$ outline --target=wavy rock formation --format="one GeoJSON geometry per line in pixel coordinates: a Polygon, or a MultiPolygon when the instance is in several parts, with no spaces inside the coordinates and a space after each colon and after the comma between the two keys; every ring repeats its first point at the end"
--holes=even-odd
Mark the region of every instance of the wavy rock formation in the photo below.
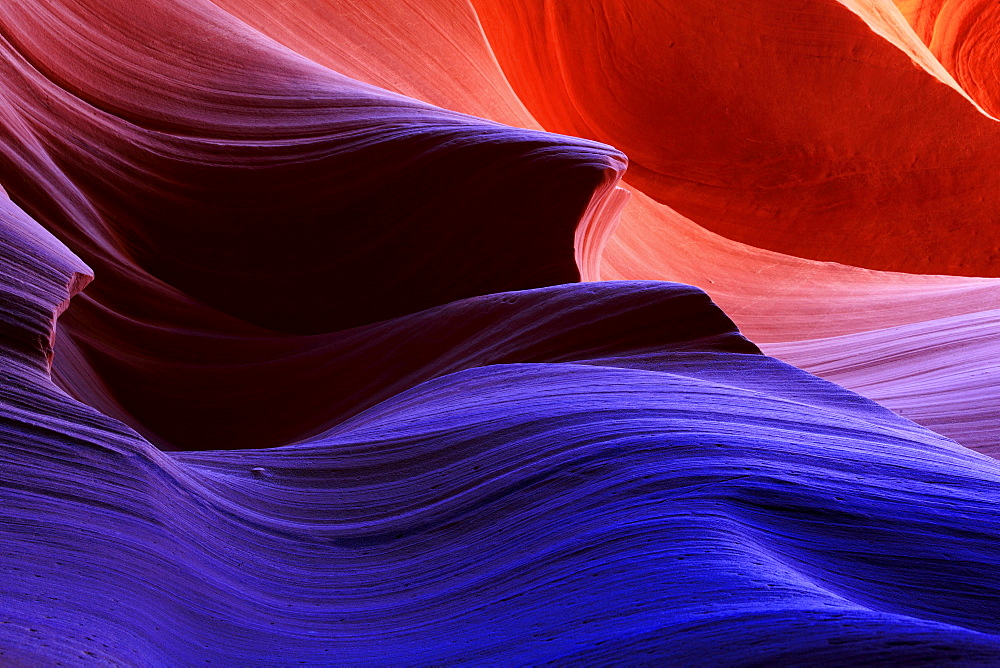
{"type": "Polygon", "coordinates": [[[1000,281],[991,279],[878,272],[838,264],[809,261],[740,244],[708,231],[664,205],[655,202],[634,187],[628,187],[633,198],[602,255],[601,279],[673,280],[703,286],[750,337],[759,342],[799,341],[859,332],[984,311],[1000,306],[1000,281]]]}
{"type": "Polygon", "coordinates": [[[704,286],[747,335],[761,344],[767,353],[876,400],[911,419],[980,452],[1000,457],[996,442],[1000,419],[994,407],[1000,402],[998,384],[991,382],[1000,327],[994,316],[1000,304],[1000,287],[995,280],[873,272],[840,265],[809,262],[736,244],[711,233],[633,190],[632,215],[626,215],[603,255],[602,276],[614,280],[659,278],[704,286]]]}
{"type": "MultiPolygon", "coordinates": [[[[603,662],[643,656],[667,661],[700,662],[711,646],[713,661],[998,660],[1000,648],[992,599],[998,598],[996,501],[1000,478],[997,465],[836,386],[758,354],[702,295],[683,286],[618,284],[549,288],[553,320],[578,318],[572,295],[595,290],[655,309],[671,315],[681,328],[657,342],[655,333],[622,342],[620,328],[577,320],[579,348],[553,342],[541,347],[577,362],[502,364],[451,373],[412,388],[305,442],[271,450],[167,455],[119,423],[67,397],[46,378],[48,345],[55,317],[88,268],[9,205],[3,218],[0,262],[10,299],[3,310],[2,456],[5,602],[0,638],[4,661],[24,664],[89,660],[145,664],[202,662],[279,663],[603,662]],[[18,294],[18,281],[41,288],[18,294]]],[[[512,311],[536,306],[529,294],[503,297],[512,311]]]]}
{"type": "Polygon", "coordinates": [[[1000,663],[1000,469],[998,395],[991,362],[1000,332],[1000,282],[985,278],[893,273],[869,268],[995,276],[997,183],[988,160],[998,135],[982,101],[888,1],[661,7],[654,3],[331,0],[14,0],[0,13],[0,409],[0,662],[18,666],[96,661],[137,665],[672,663],[686,664],[1000,663]],[[743,334],[785,360],[879,400],[884,406],[768,356],[743,334]]]}
{"type": "MultiPolygon", "coordinates": [[[[994,282],[976,279],[877,272],[774,253],[719,237],[630,185],[605,197],[586,229],[591,233],[577,237],[578,264],[585,279],[655,279],[690,283],[704,288],[755,341],[789,342],[827,338],[1000,308],[1000,290],[994,282]]],[[[335,0],[245,3],[234,0],[216,2],[265,33],[323,65],[448,108],[530,128],[540,127],[509,87],[473,14],[463,2],[424,4],[345,3],[335,0]],[[411,26],[434,24],[414,44],[411,26]],[[424,53],[418,77],[414,67],[415,48],[424,53]],[[369,44],[365,50],[344,45],[369,44]]],[[[917,38],[894,6],[875,3],[845,3],[877,32],[915,59],[927,72],[963,92],[917,38]]],[[[968,401],[965,386],[938,387],[935,398],[908,390],[909,376],[901,368],[894,376],[895,391],[909,394],[912,402],[927,402],[926,408],[910,412],[920,422],[926,413],[938,411],[937,402],[968,401]]],[[[1000,429],[1000,424],[985,409],[967,426],[947,431],[969,447],[984,448],[988,444],[972,435],[988,420],[990,429],[1000,429]]],[[[985,407],[997,401],[995,389],[981,385],[978,396],[985,407]]],[[[869,387],[861,378],[837,378],[856,391],[867,392],[869,387]]],[[[812,363],[797,354],[794,361],[816,370],[825,369],[822,353],[812,363]]],[[[877,61],[858,74],[869,78],[887,75],[877,61]]],[[[924,356],[918,342],[911,340],[910,358],[924,356]]],[[[544,102],[555,104],[559,98],[546,86],[544,102]]],[[[593,98],[577,99],[582,108],[595,103],[593,98]]],[[[949,418],[955,425],[963,421],[962,412],[949,418]]],[[[782,356],[796,346],[783,345],[782,356]]],[[[978,118],[963,111],[961,119],[978,118]]],[[[867,359],[885,366],[886,360],[867,359]]]]}
{"type": "Polygon", "coordinates": [[[578,220],[600,201],[625,164],[618,152],[590,142],[511,128],[449,112],[369,87],[312,64],[246,28],[207,2],[152,4],[149,12],[101,2],[13,3],[0,10],[0,25],[8,36],[3,67],[10,105],[0,128],[5,139],[0,178],[19,205],[79,252],[101,278],[63,324],[65,354],[57,361],[58,379],[70,392],[129,422],[162,445],[197,447],[231,439],[249,446],[276,445],[340,415],[329,408],[307,409],[302,398],[316,389],[302,383],[293,394],[272,394],[276,366],[322,362],[323,340],[303,340],[290,335],[321,334],[399,316],[464,297],[578,280],[574,247],[578,220]],[[296,422],[278,419],[288,403],[298,405],[296,422]],[[150,59],[163,63],[164,72],[147,68],[150,59]]]}
{"type": "Polygon", "coordinates": [[[1000,458],[1000,434],[997,423],[998,401],[996,390],[999,371],[995,362],[995,352],[1000,344],[1000,312],[995,310],[916,323],[837,337],[764,346],[767,352],[804,369],[859,392],[911,419],[982,453],[1000,458]]]}
{"type": "Polygon", "coordinates": [[[510,86],[482,32],[475,9],[466,0],[438,0],[434,2],[387,2],[382,0],[260,0],[211,0],[235,17],[305,57],[344,75],[442,107],[520,127],[542,129],[531,117],[510,86]]]}
{"type": "MultiPolygon", "coordinates": [[[[786,344],[769,350],[801,366],[826,374],[837,347],[793,343],[925,322],[929,332],[937,320],[1000,308],[1000,293],[994,281],[870,271],[763,251],[766,247],[796,255],[871,267],[941,274],[996,275],[996,191],[988,156],[995,152],[997,128],[913,35],[894,6],[877,3],[767,3],[753,7],[754,32],[722,30],[732,38],[721,44],[715,37],[724,22],[747,21],[737,6],[660,7],[603,3],[496,3],[477,0],[483,25],[515,90],[547,129],[587,136],[614,144],[628,153],[631,198],[592,278],[677,280],[703,287],[754,340],[786,344]]],[[[1000,426],[989,407],[999,400],[995,387],[975,382],[975,394],[959,378],[927,394],[909,370],[936,363],[937,349],[910,338],[907,360],[878,358],[878,348],[854,349],[855,374],[828,376],[876,399],[909,396],[908,414],[929,426],[950,425],[945,431],[967,445],[993,452],[990,435],[1000,426]],[[879,375],[880,392],[865,376],[864,367],[895,365],[893,372],[879,375]],[[980,409],[951,412],[974,396],[980,409]]],[[[958,343],[965,337],[939,322],[958,343]]]]}

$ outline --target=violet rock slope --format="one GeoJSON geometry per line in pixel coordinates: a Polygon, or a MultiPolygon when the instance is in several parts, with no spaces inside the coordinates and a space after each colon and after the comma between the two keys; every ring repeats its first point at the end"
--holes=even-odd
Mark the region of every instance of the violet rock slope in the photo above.
{"type": "MultiPolygon", "coordinates": [[[[573,282],[598,268],[623,204],[624,155],[606,145],[465,116],[350,79],[267,38],[213,3],[201,0],[53,0],[0,6],[0,258],[0,663],[12,665],[503,665],[570,664],[785,665],[907,663],[1000,664],[1000,464],[846,389],[762,354],[700,288],[660,281],[573,282]]],[[[851,378],[852,335],[909,353],[917,370],[934,366],[930,343],[944,331],[913,319],[899,326],[909,339],[865,329],[771,347],[807,366],[833,358],[825,372],[900,400],[899,364],[851,378]]],[[[968,282],[975,313],[938,313],[965,336],[976,323],[988,348],[995,325],[978,305],[993,298],[995,285],[968,282]]],[[[318,59],[343,55],[282,14],[272,30],[318,59]]],[[[791,332],[773,293],[746,312],[791,332]]],[[[504,78],[494,69],[457,64],[469,87],[504,78]]],[[[994,424],[976,411],[958,412],[956,434],[994,424]]],[[[457,35],[471,36],[467,7],[452,16],[457,35]]],[[[734,285],[763,265],[731,262],[734,285]]],[[[516,116],[519,106],[483,98],[481,107],[516,116]]],[[[971,355],[962,368],[985,368],[971,355]]],[[[663,243],[650,258],[672,254],[663,243]]]]}
{"type": "Polygon", "coordinates": [[[672,284],[569,285],[494,297],[506,307],[480,319],[475,336],[488,345],[510,335],[509,319],[544,304],[551,341],[570,330],[580,347],[505,340],[504,363],[475,366],[418,383],[317,436],[292,445],[255,451],[161,452],[126,426],[66,396],[47,376],[53,321],[88,269],[65,248],[8,203],[3,221],[4,334],[0,445],[3,616],[0,633],[3,661],[17,665],[95,661],[139,665],[285,665],[587,662],[781,663],[902,660],[990,664],[1000,660],[996,602],[1000,594],[1000,469],[994,459],[972,452],[826,381],[759,354],[699,291],[672,284]],[[677,326],[660,341],[578,318],[596,290],[604,307],[657,313],[677,326]]]}

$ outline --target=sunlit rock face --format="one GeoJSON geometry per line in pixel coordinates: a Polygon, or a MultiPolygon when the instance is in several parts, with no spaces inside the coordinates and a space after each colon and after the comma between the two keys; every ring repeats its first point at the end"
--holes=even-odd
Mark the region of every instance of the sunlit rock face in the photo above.
{"type": "Polygon", "coordinates": [[[988,113],[995,117],[1000,115],[1000,80],[997,73],[998,21],[1000,14],[997,5],[983,0],[896,0],[895,4],[918,37],[953,78],[988,113]]]}
{"type": "Polygon", "coordinates": [[[991,75],[992,7],[963,3],[854,2],[664,3],[333,0],[15,0],[0,7],[0,585],[0,664],[106,663],[131,665],[752,664],[1000,664],[1000,420],[994,356],[1000,339],[994,120],[991,75]]]}
{"type": "Polygon", "coordinates": [[[885,270],[976,276],[1000,276],[1000,229],[994,224],[1000,205],[997,171],[991,165],[1000,145],[1000,129],[960,95],[916,66],[906,54],[874,32],[857,14],[835,1],[766,0],[749,7],[721,0],[696,3],[625,2],[620,0],[545,3],[528,0],[475,0],[485,29],[516,92],[545,128],[593,138],[622,148],[630,157],[629,182],[705,227],[737,241],[798,256],[885,270]]]}

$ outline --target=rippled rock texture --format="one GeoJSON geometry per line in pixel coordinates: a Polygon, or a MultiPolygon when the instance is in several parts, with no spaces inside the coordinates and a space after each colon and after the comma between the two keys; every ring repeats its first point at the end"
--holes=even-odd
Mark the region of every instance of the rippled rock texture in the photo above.
{"type": "Polygon", "coordinates": [[[1000,340],[997,126],[991,70],[992,8],[972,2],[723,2],[419,0],[13,0],[0,6],[0,663],[15,665],[167,665],[724,664],[1000,664],[1000,393],[994,361],[1000,340]]]}

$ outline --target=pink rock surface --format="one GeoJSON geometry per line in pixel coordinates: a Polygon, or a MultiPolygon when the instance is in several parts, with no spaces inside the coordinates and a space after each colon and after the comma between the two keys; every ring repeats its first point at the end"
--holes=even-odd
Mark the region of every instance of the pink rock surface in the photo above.
{"type": "Polygon", "coordinates": [[[1000,458],[1000,433],[997,429],[998,402],[995,390],[1000,372],[995,360],[1000,336],[1000,314],[994,310],[926,321],[837,337],[763,346],[766,352],[846,387],[850,387],[900,414],[980,452],[1000,458]]]}

